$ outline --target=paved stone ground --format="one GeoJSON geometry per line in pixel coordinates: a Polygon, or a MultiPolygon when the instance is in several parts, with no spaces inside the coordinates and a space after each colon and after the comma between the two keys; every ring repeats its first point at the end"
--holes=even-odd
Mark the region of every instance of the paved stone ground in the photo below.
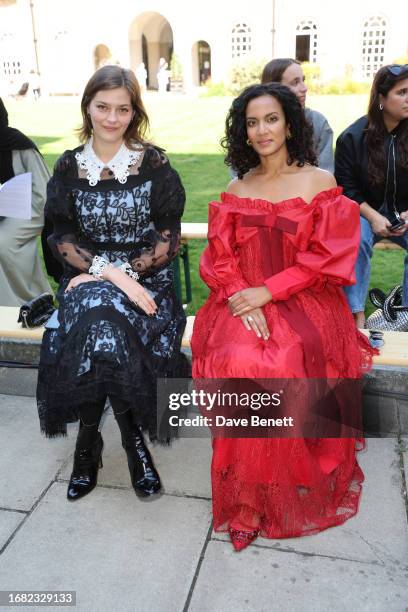
{"type": "MultiPolygon", "coordinates": [[[[408,443],[395,438],[369,439],[360,459],[366,478],[359,514],[344,525],[310,537],[282,540],[260,540],[241,553],[235,553],[226,536],[212,532],[209,469],[211,451],[209,439],[180,439],[171,449],[155,448],[153,452],[165,487],[165,495],[155,501],[143,502],[136,497],[131,487],[124,453],[114,419],[108,413],[103,430],[105,444],[103,469],[99,473],[98,487],[87,497],[74,504],[66,502],[66,488],[71,469],[76,427],[72,427],[67,439],[47,440],[40,435],[34,398],[0,394],[0,590],[76,590],[76,610],[83,612],[185,612],[244,612],[365,611],[407,612],[408,608],[408,540],[405,471],[408,467],[408,443]]],[[[24,605],[22,610],[39,610],[24,605]]]]}

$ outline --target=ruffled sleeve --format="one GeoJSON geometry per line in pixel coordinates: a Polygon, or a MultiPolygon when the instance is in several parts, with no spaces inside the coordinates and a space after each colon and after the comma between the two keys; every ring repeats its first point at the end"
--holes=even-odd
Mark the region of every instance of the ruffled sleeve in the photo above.
{"type": "Polygon", "coordinates": [[[209,244],[200,259],[200,275],[209,288],[216,293],[216,298],[218,302],[225,300],[236,292],[249,286],[242,276],[235,238],[236,233],[237,213],[228,207],[213,201],[209,206],[208,240],[209,244]]]}
{"type": "Polygon", "coordinates": [[[326,282],[338,285],[350,285],[355,283],[354,269],[360,241],[360,229],[359,206],[353,201],[342,195],[338,189],[316,200],[313,218],[313,228],[307,249],[297,252],[295,265],[291,266],[267,279],[265,283],[272,295],[274,301],[285,300],[302,290],[313,286],[322,287],[326,282]]]}
{"type": "Polygon", "coordinates": [[[47,201],[45,207],[45,215],[52,225],[54,231],[48,238],[48,243],[54,256],[63,264],[65,271],[72,275],[88,271],[95,253],[89,245],[81,242],[79,236],[74,212],[72,191],[64,185],[64,177],[73,175],[76,171],[76,163],[71,151],[67,151],[56,162],[53,175],[47,185],[47,201]]]}
{"type": "Polygon", "coordinates": [[[180,247],[181,229],[181,218],[184,210],[185,200],[185,191],[178,174],[171,166],[167,158],[161,150],[152,148],[145,153],[149,156],[146,165],[151,167],[153,179],[151,197],[151,226],[143,235],[140,242],[136,244],[129,261],[132,268],[142,276],[147,277],[156,274],[170,263],[176,256],[180,247]]]}

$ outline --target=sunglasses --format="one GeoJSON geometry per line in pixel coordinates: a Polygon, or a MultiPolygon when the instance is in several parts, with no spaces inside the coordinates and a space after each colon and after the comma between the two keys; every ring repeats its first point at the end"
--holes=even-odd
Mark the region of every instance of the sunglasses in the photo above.
{"type": "Polygon", "coordinates": [[[393,64],[388,66],[387,67],[388,72],[395,76],[399,76],[402,73],[406,71],[408,72],[408,64],[402,65],[397,64],[393,64]]]}

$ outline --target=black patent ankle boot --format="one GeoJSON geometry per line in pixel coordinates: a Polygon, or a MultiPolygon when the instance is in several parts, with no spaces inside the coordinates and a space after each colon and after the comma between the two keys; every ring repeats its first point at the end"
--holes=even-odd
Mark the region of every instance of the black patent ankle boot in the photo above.
{"type": "Polygon", "coordinates": [[[123,446],[126,451],[132,484],[135,491],[138,496],[144,498],[148,497],[159,492],[161,488],[161,484],[159,475],[154,465],[150,454],[145,444],[142,433],[136,425],[133,425],[127,435],[123,446]]]}
{"type": "Polygon", "coordinates": [[[73,469],[69,483],[67,493],[67,497],[69,501],[75,501],[91,492],[97,484],[97,479],[98,469],[103,467],[102,458],[103,442],[102,437],[99,431],[96,432],[96,438],[90,447],[84,449],[80,447],[81,429],[80,429],[77,442],[77,448],[74,455],[74,462],[73,469]]]}

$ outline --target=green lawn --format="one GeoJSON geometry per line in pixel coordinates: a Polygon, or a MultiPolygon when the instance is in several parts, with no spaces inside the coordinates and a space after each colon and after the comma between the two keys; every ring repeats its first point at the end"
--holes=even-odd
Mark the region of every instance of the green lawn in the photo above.
{"type": "MultiPolygon", "coordinates": [[[[219,97],[193,98],[180,95],[169,95],[164,99],[153,93],[146,95],[146,104],[151,123],[151,139],[166,149],[173,165],[179,171],[187,192],[187,203],[184,221],[207,221],[207,202],[217,198],[229,182],[229,171],[224,165],[219,141],[223,134],[225,118],[231,99],[219,97]]],[[[38,145],[51,169],[56,158],[66,149],[77,145],[75,129],[80,123],[79,99],[74,97],[42,99],[36,103],[30,100],[7,101],[10,125],[17,127],[31,137],[38,145]]],[[[367,102],[366,95],[348,96],[309,96],[309,106],[325,113],[336,135],[354,120],[364,114],[367,102]]],[[[400,251],[376,251],[373,260],[372,285],[387,290],[397,283],[401,282],[404,253],[400,251]]],[[[188,309],[193,314],[204,301],[207,291],[198,275],[198,260],[205,241],[190,242],[190,263],[193,287],[193,300],[188,309]]]]}

